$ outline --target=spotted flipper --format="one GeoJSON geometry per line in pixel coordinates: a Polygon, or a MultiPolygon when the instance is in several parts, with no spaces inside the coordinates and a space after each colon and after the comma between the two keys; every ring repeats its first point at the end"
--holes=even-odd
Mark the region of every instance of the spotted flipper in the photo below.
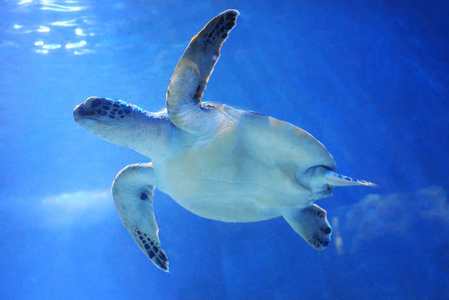
{"type": "Polygon", "coordinates": [[[305,208],[299,209],[292,208],[283,210],[283,216],[293,229],[300,235],[313,247],[318,250],[322,250],[326,248],[330,241],[332,230],[328,222],[326,215],[326,211],[314,204],[305,208]]]}
{"type": "Polygon", "coordinates": [[[158,228],[153,211],[153,194],[154,187],[153,183],[155,182],[152,165],[150,162],[149,164],[143,164],[129,165],[119,172],[113,183],[112,191],[115,204],[123,223],[141,249],[151,260],[157,267],[164,271],[168,272],[168,261],[166,256],[160,245],[160,241],[158,235],[158,228]]]}
{"type": "Polygon", "coordinates": [[[166,100],[167,109],[170,119],[174,125],[183,130],[193,133],[201,133],[214,126],[213,120],[215,118],[204,116],[209,113],[207,107],[201,105],[201,100],[207,83],[215,65],[220,55],[220,50],[223,43],[231,30],[236,24],[236,19],[239,13],[235,10],[227,10],[210,21],[191,41],[177,65],[170,82],[167,93],[166,100]]]}

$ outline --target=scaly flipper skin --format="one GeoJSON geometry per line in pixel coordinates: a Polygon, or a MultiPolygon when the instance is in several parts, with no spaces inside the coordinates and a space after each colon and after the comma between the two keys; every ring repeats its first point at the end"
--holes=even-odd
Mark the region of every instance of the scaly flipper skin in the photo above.
{"type": "Polygon", "coordinates": [[[147,164],[138,164],[127,166],[119,173],[115,179],[112,187],[112,191],[115,204],[123,223],[141,249],[151,260],[160,269],[168,272],[168,261],[166,256],[160,245],[160,241],[158,235],[158,228],[153,211],[153,195],[154,185],[152,184],[155,180],[151,163],[147,164]]]}
{"type": "Polygon", "coordinates": [[[283,215],[285,219],[296,232],[300,235],[313,247],[318,250],[324,250],[329,244],[332,231],[327,219],[327,212],[315,204],[304,208],[292,208],[283,210],[283,215]]]}
{"type": "Polygon", "coordinates": [[[169,85],[166,97],[166,106],[170,119],[178,128],[191,133],[202,133],[208,129],[203,126],[205,122],[198,122],[203,119],[202,114],[210,113],[206,108],[201,106],[201,100],[208,81],[215,65],[220,55],[220,50],[223,43],[231,30],[236,24],[236,19],[239,13],[235,10],[227,10],[210,21],[191,41],[177,65],[169,85]]]}

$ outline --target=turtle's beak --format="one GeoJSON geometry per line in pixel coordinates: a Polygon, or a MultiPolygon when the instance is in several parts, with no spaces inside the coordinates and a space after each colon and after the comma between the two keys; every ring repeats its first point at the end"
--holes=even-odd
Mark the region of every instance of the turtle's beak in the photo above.
{"type": "Polygon", "coordinates": [[[75,108],[73,112],[73,116],[76,122],[78,122],[79,119],[83,119],[87,118],[92,119],[96,119],[96,115],[94,111],[86,109],[85,103],[81,103],[76,107],[75,108]]]}
{"type": "Polygon", "coordinates": [[[85,129],[95,134],[97,134],[97,128],[99,121],[98,117],[95,111],[89,109],[89,107],[84,103],[82,103],[75,107],[75,108],[73,112],[73,117],[76,123],[85,129]]]}

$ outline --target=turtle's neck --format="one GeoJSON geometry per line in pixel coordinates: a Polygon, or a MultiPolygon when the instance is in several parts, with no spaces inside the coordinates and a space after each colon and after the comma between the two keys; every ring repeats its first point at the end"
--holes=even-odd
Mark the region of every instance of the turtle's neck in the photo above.
{"type": "Polygon", "coordinates": [[[130,131],[128,143],[125,146],[129,147],[137,152],[150,158],[153,160],[160,160],[170,155],[173,151],[173,141],[180,138],[175,136],[181,134],[181,131],[171,123],[165,110],[157,113],[153,113],[142,110],[138,110],[134,109],[135,120],[139,120],[130,131]]]}

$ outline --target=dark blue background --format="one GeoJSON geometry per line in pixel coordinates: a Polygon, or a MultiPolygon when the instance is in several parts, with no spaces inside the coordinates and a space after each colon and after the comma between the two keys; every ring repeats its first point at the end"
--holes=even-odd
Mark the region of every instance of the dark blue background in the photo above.
{"type": "Polygon", "coordinates": [[[448,149],[449,143],[449,5],[447,1],[244,1],[229,0],[195,1],[48,1],[0,1],[0,298],[7,299],[449,299],[449,259],[448,149]],[[337,161],[340,173],[376,182],[379,188],[336,188],[333,197],[319,201],[334,228],[333,241],[325,251],[316,251],[306,244],[282,218],[259,223],[231,224],[203,219],[181,208],[167,196],[156,190],[155,207],[162,243],[170,261],[170,274],[160,271],[143,255],[121,223],[109,192],[113,178],[125,165],[149,160],[128,149],[110,144],[83,130],[72,120],[72,108],[92,95],[126,100],[151,111],[157,111],[164,107],[165,93],[173,69],[189,41],[213,16],[228,8],[239,9],[241,16],[222,50],[222,55],[207,88],[204,99],[264,113],[291,122],[310,132],[325,145],[337,161]]]}

